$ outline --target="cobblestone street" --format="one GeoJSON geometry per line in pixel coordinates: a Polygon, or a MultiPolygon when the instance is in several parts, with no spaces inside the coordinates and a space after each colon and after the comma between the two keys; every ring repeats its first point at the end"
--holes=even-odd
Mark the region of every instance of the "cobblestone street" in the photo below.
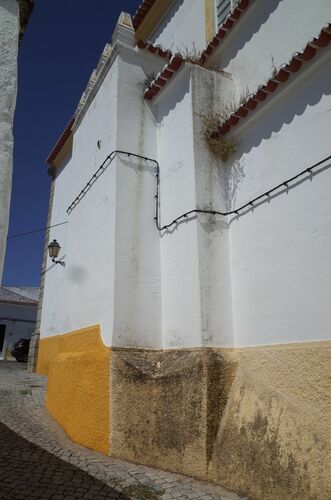
{"type": "Polygon", "coordinates": [[[102,499],[106,498],[115,499],[125,499],[129,498],[116,491],[90,475],[56,457],[52,454],[31,443],[25,439],[19,436],[4,425],[0,424],[1,445],[0,452],[0,499],[23,499],[27,498],[36,499],[63,499],[79,498],[102,499]]]}
{"type": "Polygon", "coordinates": [[[0,456],[0,499],[10,500],[15,499],[38,499],[42,498],[63,499],[92,499],[107,498],[165,500],[181,499],[226,500],[235,500],[243,498],[220,487],[184,476],[142,466],[111,458],[86,449],[70,441],[65,434],[48,414],[44,406],[44,398],[46,378],[38,375],[27,373],[24,365],[14,362],[0,361],[0,432],[2,444],[0,456]]]}

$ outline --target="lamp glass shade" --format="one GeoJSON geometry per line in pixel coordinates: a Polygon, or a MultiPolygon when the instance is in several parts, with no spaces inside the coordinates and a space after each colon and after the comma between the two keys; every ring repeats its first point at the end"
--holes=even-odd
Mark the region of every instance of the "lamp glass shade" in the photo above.
{"type": "Polygon", "coordinates": [[[48,245],[48,249],[50,258],[57,258],[59,254],[61,248],[59,244],[56,240],[54,240],[48,245]]]}

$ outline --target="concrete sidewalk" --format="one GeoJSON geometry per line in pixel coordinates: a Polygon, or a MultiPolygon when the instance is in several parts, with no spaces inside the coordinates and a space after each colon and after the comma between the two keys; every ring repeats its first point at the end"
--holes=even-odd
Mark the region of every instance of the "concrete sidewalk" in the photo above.
{"type": "MultiPolygon", "coordinates": [[[[46,382],[46,378],[38,375],[26,373],[25,365],[14,362],[0,361],[0,421],[17,434],[46,451],[86,473],[108,487],[113,488],[117,493],[113,491],[112,495],[122,493],[123,497],[109,496],[107,498],[125,498],[159,500],[189,499],[218,500],[235,500],[247,498],[239,496],[221,487],[180,475],[111,458],[84,448],[72,442],[50,416],[44,406],[44,398],[46,382]]],[[[99,498],[86,492],[87,497],[83,495],[79,498],[99,498]]],[[[69,494],[68,498],[78,498],[69,494]]]]}

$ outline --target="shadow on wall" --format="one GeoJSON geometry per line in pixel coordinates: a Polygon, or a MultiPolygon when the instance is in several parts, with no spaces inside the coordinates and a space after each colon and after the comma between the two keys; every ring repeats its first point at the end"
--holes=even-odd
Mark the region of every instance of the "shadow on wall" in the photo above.
{"type": "MultiPolygon", "coordinates": [[[[151,38],[151,43],[155,43],[156,38],[160,37],[164,31],[166,31],[169,24],[173,19],[176,14],[184,3],[184,0],[180,0],[176,2],[170,10],[166,17],[166,18],[163,23],[156,31],[151,38]]],[[[169,47],[164,47],[167,49],[172,51],[174,47],[173,48],[173,44],[169,47]]],[[[176,46],[175,48],[175,52],[177,50],[176,46]]]]}
{"type": "MultiPolygon", "coordinates": [[[[169,116],[170,112],[174,110],[178,104],[182,102],[190,90],[190,73],[185,67],[179,70],[177,74],[173,76],[173,79],[176,79],[176,83],[171,90],[172,91],[167,93],[166,99],[163,98],[162,100],[156,107],[154,106],[150,108],[152,112],[154,117],[162,128],[162,121],[165,117],[169,116]]],[[[164,95],[167,92],[163,91],[164,95]]]]}
{"type": "MultiPolygon", "coordinates": [[[[298,81],[300,77],[293,77],[292,88],[282,89],[272,97],[269,103],[262,105],[261,110],[256,110],[256,115],[261,111],[261,116],[256,118],[256,122],[246,129],[242,138],[239,138],[239,144],[238,151],[236,155],[238,157],[245,153],[249,153],[253,147],[258,147],[263,140],[270,139],[273,133],[278,132],[286,125],[291,123],[295,117],[303,115],[307,108],[315,106],[320,102],[323,97],[331,95],[331,82],[329,72],[329,64],[325,63],[319,71],[313,73],[304,84],[298,81]],[[277,99],[282,92],[287,92],[287,95],[282,98],[276,105],[273,99],[277,99]]],[[[322,51],[322,56],[328,51],[328,47],[322,51]]],[[[329,110],[331,105],[329,102],[328,104],[329,110]]],[[[329,111],[326,108],[325,112],[329,111]]]]}
{"type": "Polygon", "coordinates": [[[270,202],[281,195],[288,194],[291,190],[308,181],[312,182],[315,176],[327,170],[331,167],[331,163],[328,164],[311,173],[287,186],[288,187],[281,188],[274,194],[267,196],[263,199],[261,201],[255,202],[253,206],[244,210],[238,215],[233,216],[229,221],[229,226],[234,221],[239,219],[245,215],[252,212],[256,209],[263,205],[270,202]]]}
{"type": "Polygon", "coordinates": [[[237,197],[238,188],[243,181],[245,177],[245,159],[236,159],[231,166],[225,165],[225,169],[219,169],[219,189],[223,192],[223,197],[226,201],[226,208],[228,212],[235,208],[237,197]]]}
{"type": "MultiPolygon", "coordinates": [[[[231,60],[235,58],[238,52],[244,48],[247,43],[251,40],[254,34],[258,33],[262,25],[266,23],[271,14],[275,11],[282,0],[267,0],[269,1],[259,2],[258,8],[251,12],[251,7],[248,7],[248,12],[243,17],[244,21],[240,27],[240,31],[236,31],[236,36],[231,39],[231,44],[227,50],[222,51],[221,67],[226,68],[231,60]]],[[[231,37],[231,32],[229,37],[231,37]]]]}
{"type": "MultiPolygon", "coordinates": [[[[321,110],[315,113],[307,108],[312,108],[320,102],[323,97],[331,95],[331,82],[328,73],[328,65],[325,64],[321,70],[311,76],[305,85],[299,86],[298,82],[294,82],[295,88],[290,89],[286,98],[277,103],[267,103],[268,109],[261,109],[261,115],[256,117],[256,121],[246,128],[237,139],[238,147],[233,157],[233,163],[228,166],[225,164],[223,169],[219,169],[219,185],[227,202],[228,211],[236,208],[238,188],[245,178],[246,172],[245,155],[249,154],[254,148],[258,148],[263,141],[272,140],[272,135],[281,132],[286,134],[286,126],[292,123],[296,117],[302,116],[307,110],[310,114],[311,130],[310,142],[312,142],[314,134],[314,120],[319,118],[323,113],[330,113],[331,103],[325,104],[325,110],[321,110]]],[[[259,206],[284,193],[319,174],[326,169],[328,165],[320,168],[306,177],[299,180],[255,205],[259,206]]],[[[311,165],[298,166],[298,172],[304,168],[311,165]]],[[[250,208],[239,215],[244,215],[250,211],[250,208]]],[[[266,191],[274,186],[266,186],[266,191]]],[[[315,136],[319,133],[316,128],[315,136]]],[[[278,181],[286,180],[285,178],[278,181]]]]}

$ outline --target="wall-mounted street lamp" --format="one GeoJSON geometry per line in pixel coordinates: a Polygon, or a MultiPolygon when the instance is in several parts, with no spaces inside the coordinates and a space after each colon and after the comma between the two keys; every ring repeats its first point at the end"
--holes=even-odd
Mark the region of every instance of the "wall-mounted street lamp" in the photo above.
{"type": "Polygon", "coordinates": [[[65,266],[65,262],[58,260],[56,260],[59,254],[61,247],[57,241],[57,240],[54,239],[48,246],[49,255],[52,260],[52,262],[56,264],[61,264],[64,268],[65,266]]]}

